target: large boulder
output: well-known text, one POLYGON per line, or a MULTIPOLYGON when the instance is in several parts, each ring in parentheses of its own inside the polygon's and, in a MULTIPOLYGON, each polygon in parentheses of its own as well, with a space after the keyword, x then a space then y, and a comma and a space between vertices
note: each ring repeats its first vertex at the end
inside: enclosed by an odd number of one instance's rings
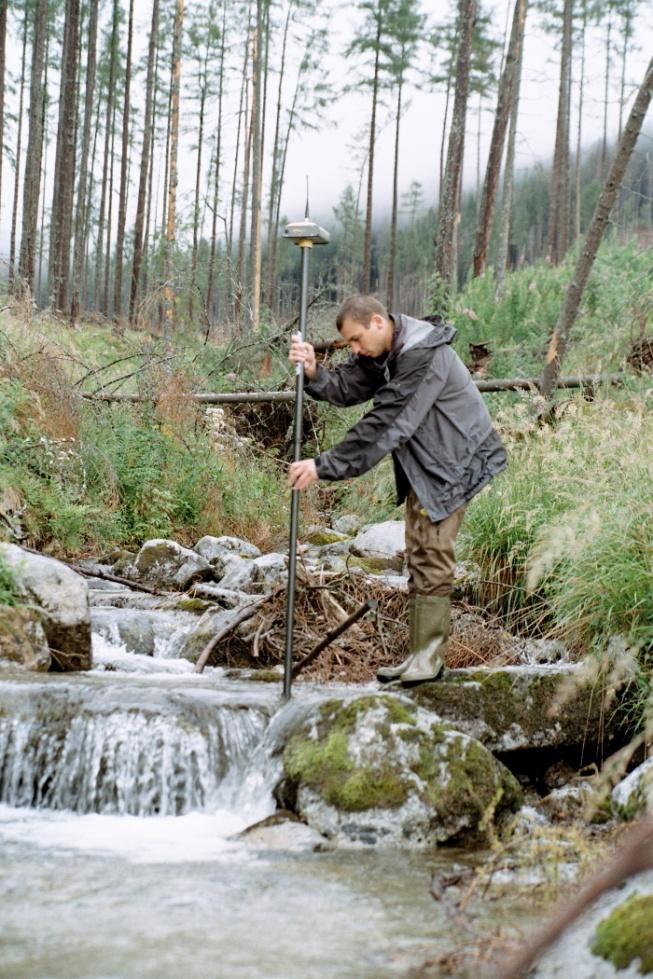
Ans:
POLYGON ((48 670, 51 664, 51 656, 47 640, 38 611, 25 606, 13 607, 2 605, 0 609, 0 671, 27 671, 44 672, 48 670))
POLYGON ((17 580, 20 595, 24 601, 37 607, 55 667, 63 671, 91 669, 91 632, 88 588, 86 580, 66 565, 50 557, 25 551, 15 545, 0 543, 0 555, 13 570, 17 580))
POLYGON ((277 800, 303 817, 311 827, 330 838, 345 842, 418 845, 444 842, 466 836, 480 837, 488 825, 508 810, 518 809, 522 795, 514 776, 477 741, 443 723, 438 717, 415 706, 409 699, 375 693, 350 700, 332 699, 304 715, 287 739, 283 751, 284 776, 277 789, 277 800))
POLYGON ((352 541, 350 547, 351 554, 358 558, 357 564, 370 572, 389 570, 401 571, 403 566, 405 551, 405 525, 404 521, 391 520, 365 527, 352 541))
POLYGON ((537 748, 575 748, 582 745, 595 746, 601 742, 607 744, 623 736, 622 719, 617 711, 605 712, 602 691, 585 679, 576 665, 510 666, 502 668, 471 668, 446 671, 443 679, 433 683, 425 683, 409 691, 409 695, 423 708, 434 711, 462 731, 479 740, 493 752, 507 752, 537 748))
POLYGON ((228 536, 216 536, 206 535, 195 544, 194 549, 211 564, 222 559, 226 556, 231 556, 235 555, 244 558, 255 558, 261 555, 260 549, 253 544, 239 538, 228 536))
POLYGON ((212 576, 211 566, 207 560, 195 551, 184 547, 175 541, 166 539, 155 539, 145 542, 137 555, 134 566, 137 577, 152 587, 164 590, 185 589, 194 581, 201 580, 212 576))

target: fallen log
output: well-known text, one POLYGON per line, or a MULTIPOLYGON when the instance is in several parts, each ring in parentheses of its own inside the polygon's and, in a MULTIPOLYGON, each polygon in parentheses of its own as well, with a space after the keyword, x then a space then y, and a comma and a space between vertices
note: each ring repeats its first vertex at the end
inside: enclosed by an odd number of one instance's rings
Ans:
MULTIPOLYGON (((281 391, 219 392, 193 393, 188 395, 191 400, 203 404, 220 404, 257 402, 261 403, 272 402, 292 402, 295 398, 294 390, 279 390, 281 391)), ((479 391, 486 393, 516 390, 526 390, 539 391, 540 378, 514 378, 510 379, 473 379, 479 391)), ((623 372, 600 375, 578 376, 567 376, 558 378, 557 387, 561 389, 592 388, 602 384, 619 385, 623 383, 626 376, 623 372)), ((156 398, 132 394, 97 394, 83 393, 82 398, 93 401, 132 403, 142 403, 156 400, 156 398)))

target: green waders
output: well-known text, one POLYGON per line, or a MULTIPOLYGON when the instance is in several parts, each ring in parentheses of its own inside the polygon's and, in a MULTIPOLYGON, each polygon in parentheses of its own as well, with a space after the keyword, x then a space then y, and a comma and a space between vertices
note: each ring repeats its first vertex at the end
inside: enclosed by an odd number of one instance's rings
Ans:
POLYGON ((437 679, 444 666, 444 656, 450 632, 451 616, 451 605, 449 596, 425 595, 418 595, 409 600, 409 657, 397 667, 385 667, 378 670, 377 679, 384 684, 399 679, 404 686, 437 679))

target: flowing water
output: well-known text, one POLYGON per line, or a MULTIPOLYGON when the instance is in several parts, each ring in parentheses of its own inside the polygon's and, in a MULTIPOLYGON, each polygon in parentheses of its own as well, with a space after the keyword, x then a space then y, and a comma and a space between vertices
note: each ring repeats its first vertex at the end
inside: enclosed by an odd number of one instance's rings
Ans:
POLYGON ((280 849, 238 836, 241 830, 275 811, 272 790, 280 771, 277 749, 286 722, 314 699, 333 695, 335 690, 297 684, 292 702, 281 706, 279 686, 230 680, 218 669, 195 675, 189 663, 173 658, 179 634, 165 621, 169 643, 158 636, 154 656, 143 656, 104 634, 94 634, 94 670, 87 675, 5 676, 0 681, 0 976, 15 979, 145 979, 213 979, 337 979, 400 976, 451 940, 450 924, 428 894, 431 874, 465 857, 451 851, 425 853, 347 849, 319 852, 280 849))

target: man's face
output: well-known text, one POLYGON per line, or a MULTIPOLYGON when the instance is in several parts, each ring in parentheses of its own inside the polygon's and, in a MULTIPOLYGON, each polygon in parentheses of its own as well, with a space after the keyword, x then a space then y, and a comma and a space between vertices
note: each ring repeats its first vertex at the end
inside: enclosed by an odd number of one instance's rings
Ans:
POLYGON ((350 319, 344 319, 339 333, 349 345, 354 354, 375 358, 391 350, 393 331, 391 323, 379 314, 374 314, 367 326, 350 319))

